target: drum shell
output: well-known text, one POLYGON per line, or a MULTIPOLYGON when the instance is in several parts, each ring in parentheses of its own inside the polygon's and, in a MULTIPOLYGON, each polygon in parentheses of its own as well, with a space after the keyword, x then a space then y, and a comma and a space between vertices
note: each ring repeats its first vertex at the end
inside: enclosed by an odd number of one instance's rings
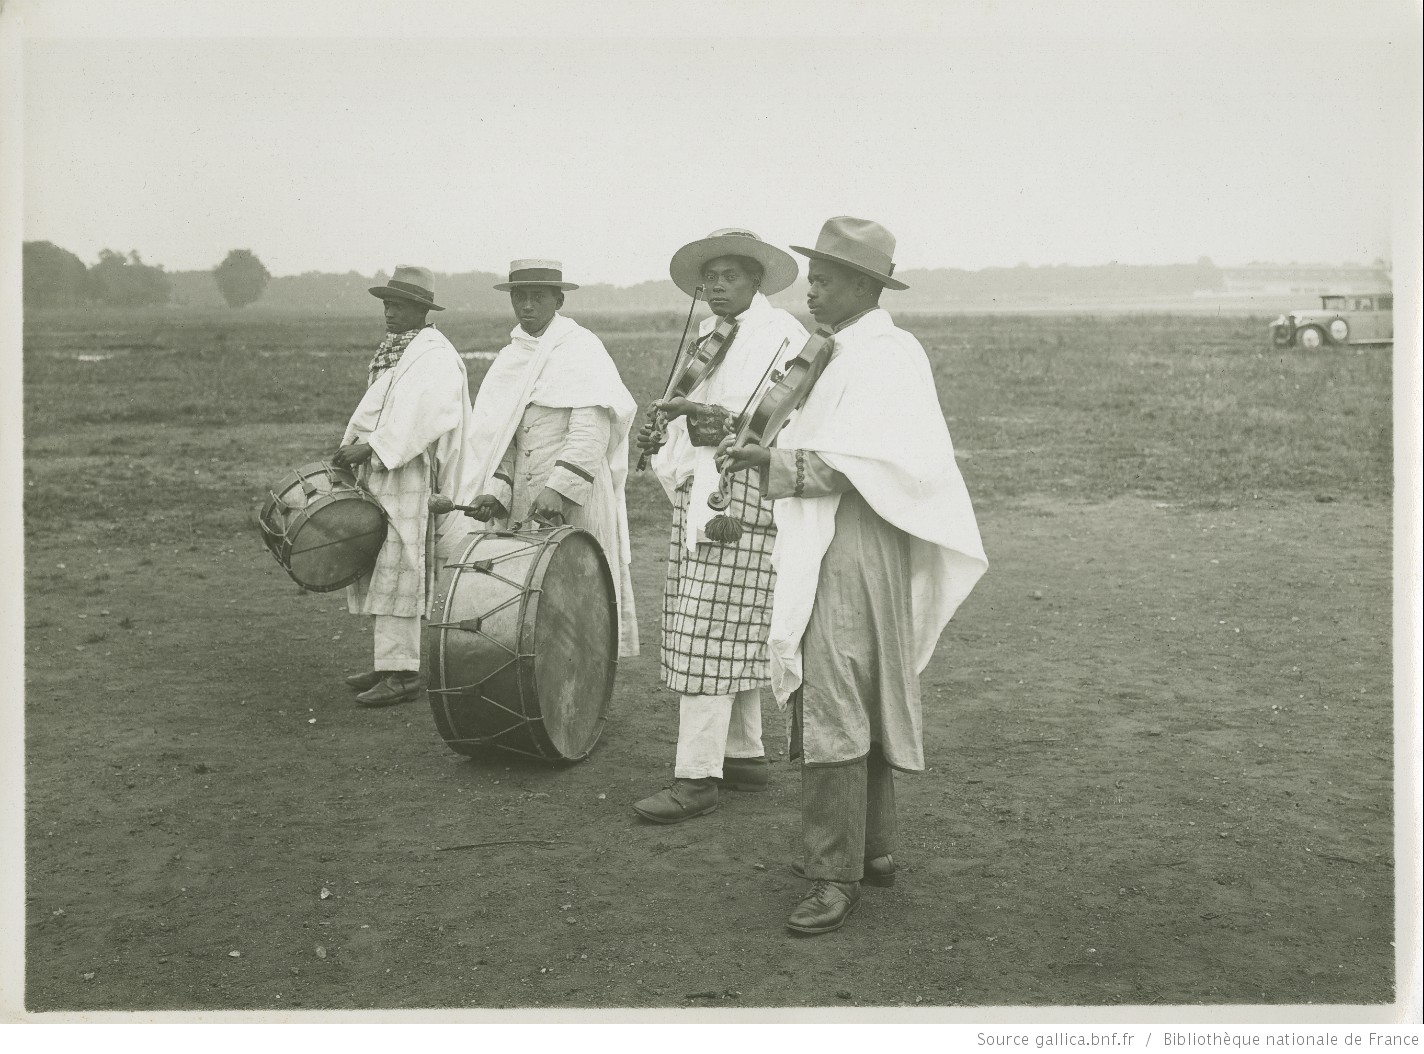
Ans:
POLYGON ((387 515, 377 499, 361 486, 352 472, 325 461, 306 464, 283 477, 271 490, 259 516, 259 525, 268 550, 296 583, 313 593, 339 590, 369 574, 384 543, 388 527, 387 515))
POLYGON ((548 529, 475 533, 459 560, 442 570, 436 586, 435 615, 427 629, 429 696, 438 733, 453 751, 473 757, 485 746, 547 761, 578 761, 589 755, 604 727, 616 673, 618 614, 611 573, 601 548, 590 533, 568 526, 548 529))

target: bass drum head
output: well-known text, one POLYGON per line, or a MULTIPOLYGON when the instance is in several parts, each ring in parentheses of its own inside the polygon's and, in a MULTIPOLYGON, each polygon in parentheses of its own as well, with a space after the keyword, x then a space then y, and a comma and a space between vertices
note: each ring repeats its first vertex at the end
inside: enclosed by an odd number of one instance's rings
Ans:
POLYGON ((308 590, 315 592, 329 592, 350 584, 371 570, 385 540, 387 529, 386 519, 380 507, 353 494, 318 497, 300 518, 300 526, 294 530, 289 570, 291 577, 308 590))
POLYGON ((570 530, 554 547, 542 574, 537 603, 530 605, 536 628, 534 680, 546 737, 559 756, 572 762, 589 755, 605 724, 615 676, 618 650, 616 601, 608 562, 594 538, 582 530, 570 530))

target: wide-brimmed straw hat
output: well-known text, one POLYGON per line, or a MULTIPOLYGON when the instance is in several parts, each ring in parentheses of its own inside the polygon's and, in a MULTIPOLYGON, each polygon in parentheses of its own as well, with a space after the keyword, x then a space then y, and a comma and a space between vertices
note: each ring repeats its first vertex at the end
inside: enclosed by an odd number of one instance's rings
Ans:
POLYGON ((768 295, 784 290, 796 281, 799 270, 797 262, 786 252, 763 241, 751 231, 737 228, 725 228, 714 231, 707 237, 685 245, 673 255, 670 265, 670 277, 685 294, 692 295, 701 283, 703 269, 708 261, 724 256, 744 256, 755 260, 764 268, 760 291, 768 295))
POLYGON ((873 221, 844 216, 827 219, 821 230, 814 249, 792 245, 791 250, 811 258, 826 260, 841 264, 874 278, 888 288, 896 290, 908 289, 907 285, 891 277, 894 270, 893 255, 896 243, 894 236, 883 226, 873 221))
POLYGON ((439 311, 445 309, 434 302, 433 289, 433 274, 429 269, 410 265, 397 265, 387 285, 369 287, 370 294, 383 300, 396 299, 414 302, 430 309, 439 311))
POLYGON ((562 291, 570 291, 578 289, 578 285, 563 281, 562 263, 556 260, 540 259, 524 259, 510 261, 508 281, 493 285, 494 290, 508 291, 514 288, 532 286, 548 286, 557 288, 562 291))

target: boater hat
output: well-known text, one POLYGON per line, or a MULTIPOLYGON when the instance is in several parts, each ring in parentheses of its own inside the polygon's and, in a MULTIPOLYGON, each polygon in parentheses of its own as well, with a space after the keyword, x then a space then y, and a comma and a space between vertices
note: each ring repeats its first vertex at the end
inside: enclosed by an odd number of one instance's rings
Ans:
POLYGON ((445 309, 433 302, 433 275, 429 269, 410 265, 397 265, 392 276, 387 285, 370 287, 368 292, 382 300, 395 299, 410 301, 437 311, 445 309))
POLYGON ((752 258, 762 265, 764 271, 760 291, 768 295, 784 290, 796 281, 799 269, 797 262, 788 253, 765 242, 749 230, 733 228, 715 230, 708 237, 686 244, 673 255, 670 265, 670 275, 677 286, 685 293, 692 296, 701 282, 703 268, 707 262, 719 257, 732 255, 752 258))
POLYGON ((532 286, 551 286, 563 291, 571 291, 579 288, 576 284, 563 282, 562 265, 560 261, 543 259, 524 259, 512 261, 509 266, 508 282, 494 284, 493 289, 500 291, 508 291, 514 288, 532 286))
POLYGON ((903 290, 909 288, 906 284, 890 277, 894 269, 892 258, 896 243, 893 235, 881 225, 873 221, 843 216, 827 220, 821 230, 814 249, 792 245, 792 250, 813 259, 827 260, 844 265, 875 279, 890 289, 903 290))

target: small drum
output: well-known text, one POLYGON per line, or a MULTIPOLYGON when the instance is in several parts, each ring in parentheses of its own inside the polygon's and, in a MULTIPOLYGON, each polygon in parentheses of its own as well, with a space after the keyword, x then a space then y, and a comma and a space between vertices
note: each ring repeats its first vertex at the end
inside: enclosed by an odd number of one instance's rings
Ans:
POLYGON ((259 525, 268 548, 293 580, 311 592, 330 592, 344 587, 371 572, 388 530, 387 515, 377 499, 358 482, 352 472, 324 461, 307 464, 286 476, 274 487, 260 514, 259 525))
POLYGON ((435 615, 428 627, 429 695, 437 731, 455 752, 473 757, 483 745, 542 760, 578 761, 588 756, 604 727, 615 678, 618 652, 618 612, 610 569, 602 549, 590 533, 570 526, 475 533, 459 561, 443 568, 436 589, 435 615))

